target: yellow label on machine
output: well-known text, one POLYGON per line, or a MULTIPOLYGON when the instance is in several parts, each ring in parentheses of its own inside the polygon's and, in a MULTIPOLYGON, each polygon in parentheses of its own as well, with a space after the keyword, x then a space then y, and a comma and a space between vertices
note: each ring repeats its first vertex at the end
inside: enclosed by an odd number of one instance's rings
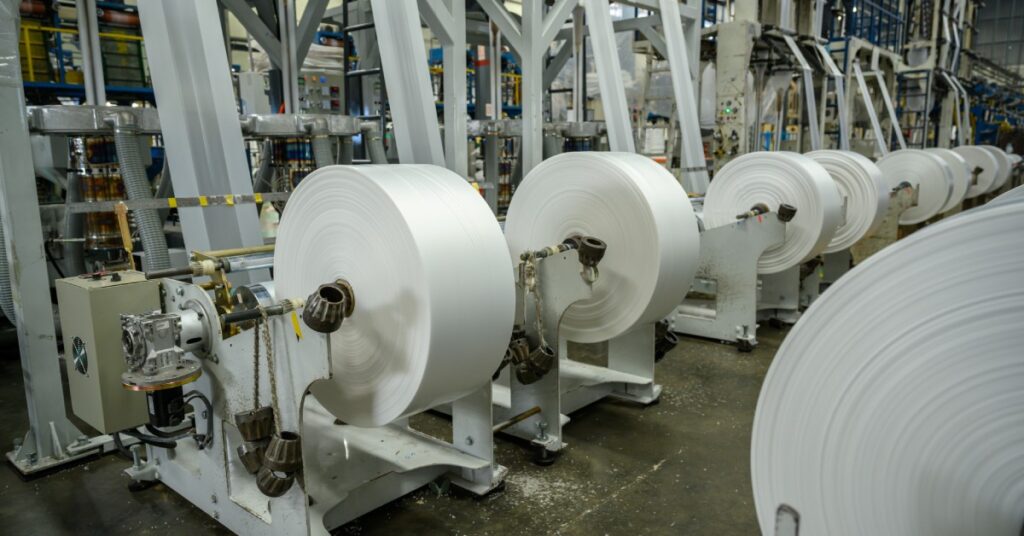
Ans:
POLYGON ((234 195, 228 194, 229 195, 225 195, 225 202, 227 206, 232 206, 235 204, 234 201, 234 195))
POLYGON ((201 207, 205 207, 208 206, 208 201, 207 196, 199 196, 199 203, 201 207))
POLYGON ((298 340, 302 338, 302 332, 297 314, 294 310, 291 315, 292 326, 298 340))
POLYGON ((254 199, 256 203, 262 203, 263 201, 262 194, 260 193, 255 193, 254 195, 254 199))
POLYGON ((167 199, 169 208, 176 208, 177 206, 177 202, 176 198, 171 198, 167 199))

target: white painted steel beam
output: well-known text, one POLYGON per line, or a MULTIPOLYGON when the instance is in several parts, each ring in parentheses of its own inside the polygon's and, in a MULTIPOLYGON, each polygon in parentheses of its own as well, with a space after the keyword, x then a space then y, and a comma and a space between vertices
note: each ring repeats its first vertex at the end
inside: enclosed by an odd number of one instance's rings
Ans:
MULTIPOLYGON (((253 190, 235 103, 230 70, 224 50, 223 32, 219 22, 217 3, 204 0, 139 0, 138 5, 149 65, 160 66, 151 71, 166 151, 176 194, 185 197, 197 197, 203 195, 252 194, 253 190)), ((258 216, 254 205, 231 207, 179 208, 186 247, 193 251, 262 245, 258 216)), ((267 277, 266 271, 250 277, 267 277)), ((236 274, 245 280, 251 274, 236 274)))
MULTIPOLYGON (((395 1, 391 0, 371 0, 381 60, 395 132, 395 140, 401 162, 445 166, 445 159, 440 136, 436 110, 426 62, 427 58, 420 22, 420 12, 416 0, 395 1)), ((464 96, 465 81, 461 85, 464 96)), ((461 72, 464 81, 465 66, 461 72)), ((463 103, 462 114, 466 108, 463 103)))
POLYGON ((679 3, 675 0, 660 0, 659 4, 661 11, 671 77, 682 139, 680 145, 681 169, 681 178, 684 187, 688 193, 701 194, 707 190, 709 180, 699 123, 699 116, 694 85, 691 75, 690 56, 679 13, 679 3))
POLYGON ((448 168, 463 177, 468 177, 468 155, 466 125, 467 95, 466 72, 465 3, 461 0, 419 0, 419 6, 421 15, 442 45, 443 64, 444 140, 444 156, 448 168))
POLYGON ((23 464, 35 456, 38 461, 50 457, 62 449, 54 443, 50 428, 52 422, 60 441, 65 442, 78 437, 79 432, 66 417, 53 318, 34 170, 32 160, 25 106, 23 83, 18 55, 18 0, 0 0, 0 49, 10 52, 10 61, 0 61, 0 192, 0 220, 5 236, 5 249, 0 252, 8 258, 14 317, 9 319, 16 329, 26 398, 29 430, 20 447, 13 454, 13 460, 23 464))
MULTIPOLYGON (((636 152, 631 120, 622 79, 622 75, 610 13, 608 0, 584 0, 584 5, 587 25, 591 36, 590 42, 593 54, 605 119, 609 146, 612 151, 625 152, 636 152)), ((576 114, 583 113, 581 108, 576 114)))

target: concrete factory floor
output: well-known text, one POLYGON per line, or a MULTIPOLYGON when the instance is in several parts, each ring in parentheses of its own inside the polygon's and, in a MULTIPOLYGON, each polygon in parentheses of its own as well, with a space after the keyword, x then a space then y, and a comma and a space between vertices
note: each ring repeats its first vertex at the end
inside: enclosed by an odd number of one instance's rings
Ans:
MULTIPOLYGON (((750 354, 739 354, 733 347, 687 338, 658 365, 657 378, 665 388, 660 403, 646 408, 607 400, 574 414, 565 432, 570 447, 552 467, 533 466, 529 453, 519 444, 499 438, 496 459, 510 468, 506 487, 483 498, 467 497, 442 485, 421 489, 339 529, 338 534, 649 534, 754 534, 758 532, 749 478, 749 445, 752 420, 760 385, 784 332, 765 327, 759 348, 750 354)), ((43 478, 22 482, 10 466, 0 471, 0 533, 16 535, 39 534, 227 534, 227 530, 164 486, 130 494, 122 470, 128 463, 117 456, 109 455, 43 478)), ((0 357, 0 436, 7 451, 12 438, 24 432, 26 422, 20 368, 14 349, 0 357)), ((412 420, 417 428, 451 434, 447 420, 428 414, 412 420)))

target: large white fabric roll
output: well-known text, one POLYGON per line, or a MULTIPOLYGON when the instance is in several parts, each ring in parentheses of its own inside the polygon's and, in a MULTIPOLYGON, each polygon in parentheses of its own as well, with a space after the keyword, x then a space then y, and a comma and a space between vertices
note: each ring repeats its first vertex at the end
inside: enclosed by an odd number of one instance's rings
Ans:
POLYGON ((593 236, 606 242, 608 250, 599 265, 599 275, 592 298, 575 304, 567 310, 561 325, 562 334, 571 341, 597 342, 613 338, 640 324, 660 320, 679 304, 690 287, 699 258, 699 236, 698 225, 686 193, 672 174, 649 158, 629 153, 588 152, 563 154, 547 160, 532 170, 515 192, 506 217, 505 233, 514 263, 522 252, 560 243, 567 237, 578 234, 593 236))
POLYGON ((925 150, 943 159, 950 168, 953 179, 953 185, 951 194, 941 212, 945 212, 954 208, 962 203, 966 196, 970 180, 971 170, 966 160, 960 155, 950 149, 940 148, 930 148, 925 150))
POLYGON ((784 503, 800 512, 800 534, 827 535, 1019 535, 1024 521, 1024 293, 1021 276, 1024 254, 1020 231, 1024 224, 1024 200, 974 209, 933 225, 890 246, 842 277, 807 310, 785 340, 774 359, 762 387, 755 415, 751 450, 752 480, 759 523, 765 534, 773 534, 776 509, 784 503))
POLYGON ((824 251, 832 239, 841 221, 842 203, 838 187, 826 169, 807 156, 789 152, 756 152, 741 156, 731 161, 717 172, 706 193, 704 204, 704 221, 707 228, 721 227, 736 222, 736 215, 749 211, 754 205, 763 204, 774 212, 784 202, 797 208, 796 216, 786 225, 785 241, 780 245, 767 249, 758 260, 758 272, 762 274, 778 273, 812 258, 824 251))
POLYGON ((276 296, 305 298, 321 284, 341 278, 351 283, 356 303, 353 315, 331 337, 332 381, 313 384, 313 393, 326 408, 347 423, 362 426, 378 426, 451 400, 487 384, 502 359, 514 322, 514 275, 500 227, 480 195, 464 180, 445 168, 425 165, 394 165, 386 166, 332 166, 319 169, 304 179, 289 200, 278 231, 274 262, 276 296))
POLYGON ((882 170, 891 187, 895 187, 904 181, 919 187, 918 204, 902 213, 899 220, 900 225, 911 225, 923 222, 939 214, 946 205, 953 191, 953 171, 940 157, 920 149, 904 149, 890 153, 878 161, 878 165, 882 170))
POLYGON ((882 222, 888 209, 890 188, 878 166, 867 157, 851 151, 829 150, 819 150, 805 154, 826 168, 835 182, 846 205, 845 219, 823 252, 831 253, 847 249, 862 238, 874 232, 882 222))
POLYGON ((997 179, 999 172, 999 165, 994 154, 986 149, 978 146, 960 146, 953 149, 953 151, 962 156, 967 162, 972 174, 978 167, 982 170, 978 175, 976 183, 969 186, 966 196, 968 199, 976 197, 988 191, 993 185, 997 179))
POLYGON ((985 193, 990 193, 995 191, 1002 187, 1009 179, 1012 173, 1012 163, 1009 157, 1005 151, 997 147, 989 145, 981 145, 979 147, 988 151, 995 157, 998 166, 995 179, 993 183, 985 193))

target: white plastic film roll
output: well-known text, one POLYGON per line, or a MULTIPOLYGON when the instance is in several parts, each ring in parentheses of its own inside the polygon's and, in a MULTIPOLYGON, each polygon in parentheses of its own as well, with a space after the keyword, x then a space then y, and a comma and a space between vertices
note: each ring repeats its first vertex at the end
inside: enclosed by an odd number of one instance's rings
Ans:
POLYGON ((996 177, 993 183, 985 193, 990 193, 995 191, 1002 187, 1009 179, 1012 173, 1012 163, 1005 151, 997 147, 989 145, 981 145, 979 147, 988 151, 994 156, 997 162, 997 168, 996 177))
POLYGON ((824 252, 831 253, 847 249, 862 238, 876 231, 884 218, 889 205, 889 195, 890 189, 881 170, 867 157, 851 151, 829 150, 820 150, 805 154, 826 168, 835 183, 846 206, 845 221, 839 226, 824 252))
POLYGON ((514 275, 501 229, 480 195, 462 178, 443 168, 425 165, 376 166, 333 166, 321 168, 305 178, 291 196, 280 224, 275 252, 275 287, 278 298, 305 298, 320 285, 340 278, 350 282, 355 298, 355 311, 331 337, 332 381, 314 383, 313 393, 326 408, 349 424, 375 427, 454 399, 487 384, 502 359, 514 322, 514 275))
POLYGON ((800 512, 800 534, 829 535, 877 534, 896 535, 1019 535, 1024 522, 1024 435, 1024 287, 1021 283, 1024 249, 1019 230, 1024 226, 1024 200, 969 211, 935 224, 896 243, 846 274, 812 305, 788 335, 774 359, 761 390, 754 421, 751 452, 753 488, 759 522, 766 535, 774 532, 776 508, 785 503, 800 512))
POLYGON ((587 152, 563 154, 547 160, 532 170, 515 192, 506 217, 505 232, 511 257, 518 263, 520 253, 560 243, 567 237, 578 234, 593 236, 606 242, 608 250, 599 265, 599 276, 591 299, 576 303, 566 311, 561 324, 562 333, 567 339, 580 342, 599 342, 618 336, 643 323, 654 322, 666 316, 683 298, 691 285, 699 257, 699 236, 698 225, 686 193, 671 173, 647 157, 628 153, 587 152))
POLYGON ((918 204, 901 213, 899 224, 910 225, 921 223, 939 214, 946 205, 953 191, 953 172, 943 159, 935 155, 919 149, 903 149, 889 154, 878 161, 878 165, 882 170, 891 187, 895 187, 903 182, 919 187, 918 204))
POLYGON ((925 150, 943 159, 950 168, 953 179, 953 185, 950 197, 940 212, 946 212, 961 204, 965 198, 968 189, 970 178, 970 169, 966 160, 960 155, 950 149, 940 148, 930 148, 925 150))
POLYGON ((763 204, 774 212, 784 202, 797 208, 796 216, 786 224, 785 241, 780 245, 765 250, 758 262, 758 272, 762 274, 778 273, 812 258, 824 251, 832 239, 841 221, 842 201, 835 182, 825 168, 807 156, 789 152, 756 152, 741 156, 731 161, 716 173, 706 194, 704 204, 704 221, 707 228, 721 227, 736 222, 736 215, 749 211, 754 205, 763 204))
POLYGON ((999 171, 998 162, 993 154, 989 151, 978 146, 960 146, 953 149, 953 151, 962 156, 967 162, 968 166, 973 174, 974 170, 980 168, 981 172, 978 175, 976 183, 969 186, 966 196, 968 199, 976 197, 988 191, 996 181, 999 171))
POLYGON ((1024 185, 1018 186, 1007 191, 997 197, 989 203, 998 201, 1001 202, 1020 199, 1024 199, 1024 185))

